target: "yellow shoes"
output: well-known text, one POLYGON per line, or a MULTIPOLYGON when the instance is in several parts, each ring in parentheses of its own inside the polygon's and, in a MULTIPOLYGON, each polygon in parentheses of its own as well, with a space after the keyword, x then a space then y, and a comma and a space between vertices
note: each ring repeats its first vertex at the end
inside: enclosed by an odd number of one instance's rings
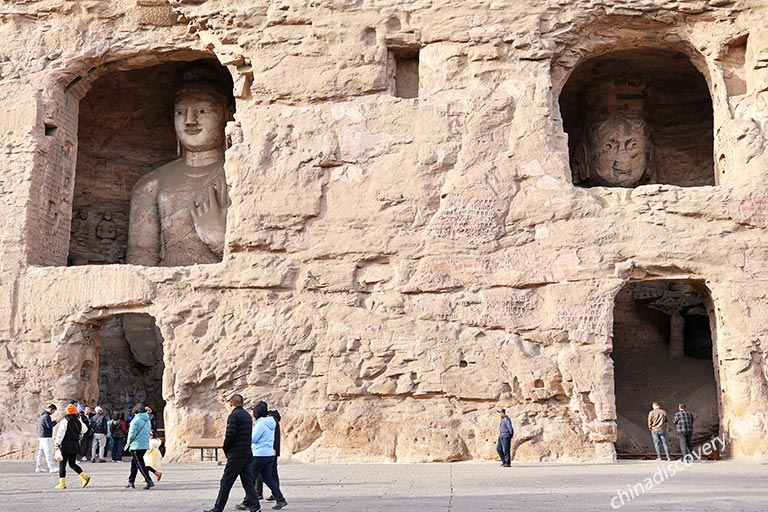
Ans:
POLYGON ((82 486, 83 487, 87 486, 91 478, 84 472, 79 475, 82 480, 83 481, 82 486))
POLYGON ((66 479, 65 477, 63 478, 59 478, 59 484, 53 488, 58 489, 66 489, 66 479))

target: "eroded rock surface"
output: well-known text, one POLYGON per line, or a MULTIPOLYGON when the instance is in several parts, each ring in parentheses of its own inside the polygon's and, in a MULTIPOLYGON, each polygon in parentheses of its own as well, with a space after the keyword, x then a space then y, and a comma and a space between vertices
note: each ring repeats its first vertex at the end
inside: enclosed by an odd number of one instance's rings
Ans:
POLYGON ((496 407, 505 406, 516 427, 512 456, 519 461, 614 460, 618 420, 612 354, 616 297, 627 284, 651 279, 690 282, 707 292, 720 429, 734 434, 730 452, 739 458, 768 455, 768 426, 750 420, 768 411, 766 262, 768 251, 768 32, 762 26, 768 3, 762 0, 466 1, 137 1, 12 0, 0 6, 0 333, 0 458, 31 457, 36 447, 35 422, 43 404, 75 398, 96 402, 103 387, 99 346, 104 324, 113 337, 116 315, 146 313, 154 317, 163 339, 162 395, 169 458, 193 460, 189 439, 224 435, 224 398, 239 391, 251 402, 263 398, 283 413, 283 456, 303 461, 446 461, 495 458, 496 407), (237 114, 227 127, 226 177, 230 201, 222 263, 176 267, 124 265, 131 188, 147 171, 176 157, 171 118, 135 115, 154 98, 173 98, 172 79, 144 80, 162 92, 128 95, 137 70, 214 57, 232 74, 237 114), (653 121, 682 149, 653 152, 666 176, 704 169, 713 185, 689 187, 659 182, 627 188, 575 186, 559 95, 580 65, 609 51, 645 48, 683 56, 704 77, 711 96, 713 134, 698 129, 688 140, 673 116, 653 121), (92 124, 79 130, 79 114, 87 107, 92 124), (115 97, 88 95, 101 89, 115 97))

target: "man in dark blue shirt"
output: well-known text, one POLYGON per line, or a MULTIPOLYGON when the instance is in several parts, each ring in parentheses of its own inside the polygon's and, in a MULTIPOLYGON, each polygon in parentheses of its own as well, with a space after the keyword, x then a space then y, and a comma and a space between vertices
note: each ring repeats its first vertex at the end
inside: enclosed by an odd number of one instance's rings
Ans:
POLYGON ((510 418, 507 416, 504 407, 496 410, 500 415, 501 420, 500 425, 500 432, 497 443, 497 452, 502 462, 502 467, 511 467, 510 453, 511 441, 514 431, 510 418))

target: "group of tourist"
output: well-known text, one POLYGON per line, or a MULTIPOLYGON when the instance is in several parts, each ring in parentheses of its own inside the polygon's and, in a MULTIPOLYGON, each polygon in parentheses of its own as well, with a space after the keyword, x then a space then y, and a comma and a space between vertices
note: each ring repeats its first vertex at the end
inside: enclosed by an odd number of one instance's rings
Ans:
MULTIPOLYGON (((81 462, 88 460, 87 453, 90 448, 92 462, 104 462, 104 454, 111 449, 114 461, 119 461, 123 450, 123 438, 131 454, 131 466, 126 488, 135 488, 136 477, 141 473, 147 490, 155 486, 151 474, 159 481, 163 474, 156 469, 162 457, 160 453, 161 440, 155 437, 155 420, 151 408, 142 404, 136 405, 127 421, 119 414, 108 420, 103 408, 98 406, 92 411, 90 407, 80 407, 78 402, 72 401, 66 408, 66 415, 59 421, 52 419, 58 408, 53 403, 42 413, 39 422, 39 446, 36 472, 46 472, 42 464, 47 463, 49 472, 55 472, 53 457, 58 460, 59 484, 54 488, 66 490, 66 471, 67 465, 78 474, 84 488, 92 478, 78 465, 78 459, 82 456, 81 462), (120 431, 124 436, 116 436, 120 431)), ((235 507, 239 510, 261 511, 260 502, 263 498, 263 484, 273 493, 266 500, 276 502, 272 509, 280 510, 288 504, 280 490, 277 463, 280 452, 280 413, 275 410, 269 410, 266 402, 260 401, 255 404, 251 415, 243 409, 244 400, 241 395, 235 393, 228 402, 232 410, 228 418, 223 448, 227 461, 214 507, 206 512, 223 512, 234 483, 238 477, 247 493, 242 502, 235 507)))
MULTIPOLYGON (((648 415, 648 427, 651 432, 655 450, 657 456, 657 460, 661 460, 661 449, 662 445, 667 461, 671 460, 666 430, 668 419, 666 411, 662 409, 659 402, 653 402, 652 409, 648 415)), ((678 407, 678 412, 675 413, 673 420, 679 440, 683 460, 689 462, 693 462, 693 454, 691 446, 692 440, 694 417, 692 413, 687 410, 687 403, 681 402, 678 407)))
POLYGON ((262 482, 267 485, 273 495, 266 499, 277 501, 272 508, 278 510, 284 508, 287 503, 280 489, 277 468, 280 446, 280 433, 279 428, 280 414, 276 411, 269 411, 266 402, 260 401, 255 404, 252 413, 253 417, 243 408, 244 400, 241 394, 234 394, 229 400, 229 405, 232 410, 228 417, 223 449, 227 458, 227 462, 221 479, 219 491, 214 507, 206 512, 223 512, 235 481, 239 477, 246 494, 242 502, 235 507, 239 510, 248 510, 255 512, 261 511, 260 501, 262 497, 262 482))
MULTIPOLYGON (((669 420, 666 411, 661 408, 659 402, 653 402, 652 409, 648 415, 648 427, 651 432, 657 459, 662 461, 661 452, 662 446, 667 460, 671 461, 668 441, 666 431, 666 427, 669 420)), ((694 417, 692 413, 688 411, 685 403, 681 402, 673 418, 673 422, 678 435, 683 461, 693 462, 692 440, 694 417)), ((510 453, 511 441, 514 434, 513 425, 504 408, 499 408, 497 412, 501 419, 497 444, 497 451, 503 467, 511 467, 510 453)))
POLYGON ((127 420, 123 413, 113 415, 112 419, 108 419, 102 407, 98 406, 92 410, 90 406, 81 407, 77 401, 73 401, 66 406, 65 417, 57 421, 52 418, 58 408, 55 404, 50 404, 41 415, 39 422, 39 445, 35 472, 47 472, 43 465, 47 463, 48 473, 59 472, 59 482, 55 489, 66 489, 66 471, 67 465, 78 474, 82 481, 82 488, 89 484, 91 477, 84 472, 77 462, 87 461, 89 452, 91 462, 105 462, 104 455, 111 452, 113 462, 120 462, 126 445, 131 454, 131 467, 127 487, 133 488, 136 476, 140 472, 145 481, 145 490, 155 487, 149 473, 153 473, 159 482, 163 474, 156 469, 162 457, 160 447, 163 441, 155 436, 156 421, 151 408, 142 404, 136 404, 127 420), (58 469, 54 465, 54 457, 58 462, 58 469))

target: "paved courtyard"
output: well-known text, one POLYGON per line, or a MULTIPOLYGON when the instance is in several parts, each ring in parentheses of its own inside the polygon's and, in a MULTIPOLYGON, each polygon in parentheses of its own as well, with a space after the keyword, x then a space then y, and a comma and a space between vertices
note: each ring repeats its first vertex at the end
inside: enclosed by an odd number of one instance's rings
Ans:
MULTIPOLYGON (((620 502, 619 489, 626 493, 621 511, 768 511, 768 495, 765 491, 768 465, 730 462, 709 462, 690 465, 678 474, 664 476, 663 468, 657 473, 656 462, 628 462, 613 464, 514 464, 511 469, 500 468, 496 463, 480 462, 445 464, 345 464, 325 465, 282 464, 280 468, 283 489, 289 504, 285 511, 332 511, 336 512, 385 511, 445 512, 464 511, 609 511, 620 502), (658 484, 633 500, 627 489, 655 477, 658 484)), ((172 512, 199 512, 213 505, 223 467, 207 463, 163 466, 163 480, 151 491, 123 489, 129 469, 129 463, 83 464, 93 478, 87 489, 80 488, 78 478, 72 474, 68 479, 69 489, 56 491, 57 474, 34 474, 34 462, 0 462, 0 511, 18 512, 51 510, 65 512, 79 511, 98 512, 129 510, 172 512)), ((232 511, 243 495, 242 488, 235 486, 226 510, 232 511)), ((271 510, 271 503, 262 503, 264 510, 271 510)))

